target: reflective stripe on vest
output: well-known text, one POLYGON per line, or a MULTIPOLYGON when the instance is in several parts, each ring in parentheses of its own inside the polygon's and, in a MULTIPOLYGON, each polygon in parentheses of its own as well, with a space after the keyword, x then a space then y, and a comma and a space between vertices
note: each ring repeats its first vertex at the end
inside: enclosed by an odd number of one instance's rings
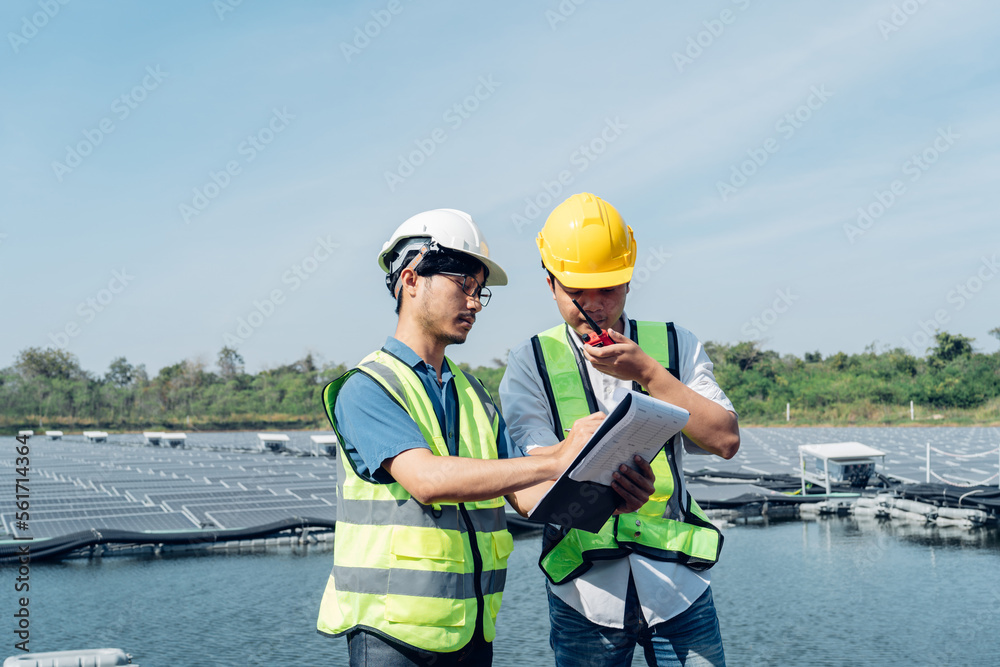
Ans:
MULTIPOLYGON (((651 463, 656 479, 653 493, 645 504, 633 513, 611 517, 596 534, 573 529, 566 531, 551 525, 545 529, 540 566, 551 582, 560 584, 579 576, 589 569, 594 561, 620 558, 634 552, 656 560, 680 562, 696 570, 706 570, 717 562, 723 541, 722 535, 687 492, 675 460, 675 448, 679 435, 666 443, 651 463)), ((532 347, 554 419, 554 432, 562 440, 565 428, 571 427, 576 420, 597 410, 597 403, 581 353, 569 339, 571 329, 564 324, 543 332, 532 339, 532 347)), ((646 353, 678 377, 676 333, 671 323, 639 322, 630 321, 630 334, 646 353)), ((641 391, 641 387, 634 384, 633 389, 641 391)))
MULTIPOLYGON (((322 602, 317 627, 322 632, 338 636, 359 627, 424 650, 450 652, 466 646, 479 626, 487 642, 495 638, 495 622, 505 584, 507 559, 513 548, 513 540, 506 528, 503 497, 477 502, 422 505, 398 483, 378 484, 359 477, 352 461, 342 450, 339 469, 334 565, 322 602)), ((410 366, 382 349, 324 388, 323 397, 326 412, 342 444, 334 413, 337 396, 347 378, 358 372, 368 375, 417 424, 435 456, 450 455, 434 407, 422 383, 410 366)), ((499 419, 489 394, 480 383, 446 359, 454 378, 459 407, 459 456, 496 460, 499 419)))

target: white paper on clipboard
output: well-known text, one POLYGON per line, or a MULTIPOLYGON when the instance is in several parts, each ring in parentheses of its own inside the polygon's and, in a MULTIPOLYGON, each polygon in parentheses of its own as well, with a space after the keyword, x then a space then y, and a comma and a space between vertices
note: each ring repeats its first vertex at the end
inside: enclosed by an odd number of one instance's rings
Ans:
POLYGON ((622 463, 636 469, 632 455, 637 454, 648 462, 654 457, 664 444, 685 426, 690 415, 687 410, 637 392, 623 390, 614 397, 630 395, 631 401, 620 400, 619 404, 628 403, 627 408, 623 410, 614 409, 608 418, 616 421, 585 456, 569 473, 569 477, 576 481, 591 481, 611 486, 613 474, 622 463))

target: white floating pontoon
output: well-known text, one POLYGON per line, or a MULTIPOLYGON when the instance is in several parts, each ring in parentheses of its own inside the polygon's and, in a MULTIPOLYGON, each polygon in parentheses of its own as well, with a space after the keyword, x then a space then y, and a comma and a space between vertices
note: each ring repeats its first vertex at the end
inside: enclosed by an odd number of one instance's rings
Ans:
POLYGON ((107 442, 108 434, 107 432, 99 431, 84 431, 83 434, 85 438, 91 442, 107 442))
POLYGON ((61 440, 64 435, 62 431, 55 430, 53 431, 45 431, 45 435, 52 440, 61 440))
POLYGON ((30 653, 6 658, 3 663, 3 667, 115 667, 125 665, 133 665, 130 655, 119 649, 104 648, 100 649, 92 649, 61 651, 30 653))
POLYGON ((164 432, 143 432, 143 436, 147 444, 154 446, 160 446, 162 440, 164 436, 164 432))

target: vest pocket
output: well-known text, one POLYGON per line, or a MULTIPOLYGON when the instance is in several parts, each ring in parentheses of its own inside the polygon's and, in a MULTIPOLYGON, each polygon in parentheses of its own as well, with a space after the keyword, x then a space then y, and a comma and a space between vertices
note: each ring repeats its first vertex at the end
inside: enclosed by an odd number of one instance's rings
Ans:
POLYGON ((396 526, 393 530, 390 547, 390 552, 394 566, 412 569, 431 569, 436 570, 455 569, 453 563, 464 562, 464 542, 459 532, 431 528, 396 526))
POLYGON ((390 549, 391 558, 384 616, 387 621, 405 624, 449 627, 459 627, 465 625, 467 597, 474 597, 466 591, 465 556, 464 542, 460 533, 446 530, 396 526, 393 531, 390 549))
POLYGON ((415 597, 411 596, 388 595, 386 599, 384 617, 389 622, 423 626, 446 627, 461 627, 465 625, 466 613, 466 601, 459 599, 415 597))
POLYGON ((507 560, 514 548, 514 543, 512 534, 506 530, 491 532, 493 537, 494 555, 496 565, 496 569, 501 569, 506 567, 507 560))

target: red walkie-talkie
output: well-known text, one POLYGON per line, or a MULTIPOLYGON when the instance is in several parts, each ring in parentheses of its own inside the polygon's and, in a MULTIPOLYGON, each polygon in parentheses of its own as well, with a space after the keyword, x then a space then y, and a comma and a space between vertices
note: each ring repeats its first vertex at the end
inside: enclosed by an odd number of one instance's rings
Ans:
POLYGON ((583 341, 588 345, 596 347, 602 347, 606 345, 613 345, 614 341, 606 331, 601 329, 579 304, 576 299, 572 299, 573 302, 583 315, 588 324, 595 333, 591 334, 582 334, 583 341))

